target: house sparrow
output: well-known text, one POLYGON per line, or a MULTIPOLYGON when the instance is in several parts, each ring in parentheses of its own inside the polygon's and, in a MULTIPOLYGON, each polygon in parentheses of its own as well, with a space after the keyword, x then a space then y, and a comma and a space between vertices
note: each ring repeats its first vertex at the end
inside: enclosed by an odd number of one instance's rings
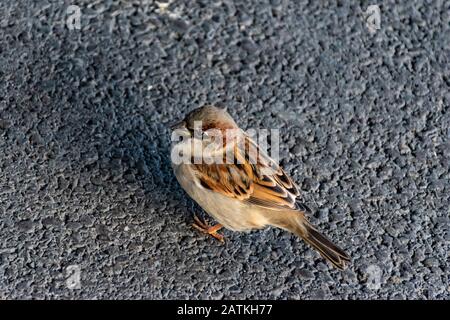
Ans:
POLYGON ((351 259, 347 254, 318 231, 305 217, 305 213, 311 212, 306 205, 295 202, 300 193, 291 178, 242 130, 238 126, 226 110, 211 106, 204 106, 189 113, 184 120, 171 127, 182 141, 174 143, 171 150, 173 170, 178 181, 185 191, 210 215, 220 223, 210 226, 195 216, 193 226, 223 242, 223 236, 216 232, 223 227, 235 231, 246 231, 272 226, 292 232, 307 242, 336 267, 343 270, 351 259), (176 155, 183 157, 184 161, 173 161, 176 155), (226 140, 214 139, 218 136, 227 136, 226 140))

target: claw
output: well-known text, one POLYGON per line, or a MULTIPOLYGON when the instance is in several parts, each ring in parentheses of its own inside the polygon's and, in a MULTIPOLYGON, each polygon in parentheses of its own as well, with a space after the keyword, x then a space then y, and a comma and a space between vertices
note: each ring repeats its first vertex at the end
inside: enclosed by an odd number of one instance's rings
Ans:
POLYGON ((225 243, 223 235, 216 232, 219 230, 223 227, 221 224, 217 224, 213 226, 210 226, 207 222, 203 220, 203 221, 195 215, 194 216, 194 222, 192 225, 193 227, 202 232, 208 234, 218 240, 222 243, 225 243))

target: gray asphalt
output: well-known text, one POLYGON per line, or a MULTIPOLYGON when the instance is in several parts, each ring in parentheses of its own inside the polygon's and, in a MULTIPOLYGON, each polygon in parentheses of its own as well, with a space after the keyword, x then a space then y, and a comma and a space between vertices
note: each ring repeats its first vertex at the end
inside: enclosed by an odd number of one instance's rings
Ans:
POLYGON ((0 11, 0 299, 54 298, 255 299, 450 299, 449 271, 450 149, 450 2, 442 1, 327 2, 317 1, 175 1, 166 7, 153 1, 102 1, 76 1, 81 10, 81 28, 71 30, 65 22, 72 12, 66 12, 69 1, 52 4, 46 1, 1 1, 0 11), (279 128, 281 133, 282 165, 298 183, 306 203, 314 210, 310 220, 352 256, 352 264, 344 273, 333 269, 301 241, 284 231, 269 229, 247 233, 223 232, 227 240, 225 246, 191 228, 193 213, 203 214, 178 186, 170 167, 168 123, 206 102, 226 106, 243 128, 279 128), (363 14, 369 4, 381 5, 381 29, 370 31, 363 14))

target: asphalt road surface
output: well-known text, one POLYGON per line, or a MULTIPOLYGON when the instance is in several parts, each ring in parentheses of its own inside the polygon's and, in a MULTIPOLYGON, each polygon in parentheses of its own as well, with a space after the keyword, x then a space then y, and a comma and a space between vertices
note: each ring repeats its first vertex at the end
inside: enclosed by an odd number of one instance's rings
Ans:
POLYGON ((341 1, 337 4, 320 1, 172 1, 131 0, 79 1, 51 4, 47 1, 1 1, 0 11, 0 298, 55 298, 254 299, 450 299, 449 273, 450 147, 450 2, 442 1, 341 1), (314 210, 310 220, 351 255, 352 263, 344 273, 333 269, 319 255, 290 233, 272 228, 246 233, 223 232, 227 240, 223 245, 191 228, 193 213, 203 214, 178 185, 171 171, 167 123, 206 103, 226 106, 243 128, 277 128, 281 135, 281 163, 299 185, 304 202, 314 210), (367 6, 376 4, 380 10, 380 25, 374 11, 366 12, 367 6))

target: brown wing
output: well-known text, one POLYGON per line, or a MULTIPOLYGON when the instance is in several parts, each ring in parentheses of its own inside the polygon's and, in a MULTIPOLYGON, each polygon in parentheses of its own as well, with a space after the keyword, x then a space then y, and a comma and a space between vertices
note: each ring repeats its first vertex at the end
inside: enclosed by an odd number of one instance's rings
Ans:
POLYGON ((198 176, 203 187, 222 194, 226 196, 248 202, 269 209, 279 209, 283 208, 296 209, 296 198, 300 193, 291 178, 265 153, 261 151, 257 145, 247 136, 244 136, 243 143, 241 144, 236 143, 233 154, 234 164, 194 164, 197 176, 198 176))

